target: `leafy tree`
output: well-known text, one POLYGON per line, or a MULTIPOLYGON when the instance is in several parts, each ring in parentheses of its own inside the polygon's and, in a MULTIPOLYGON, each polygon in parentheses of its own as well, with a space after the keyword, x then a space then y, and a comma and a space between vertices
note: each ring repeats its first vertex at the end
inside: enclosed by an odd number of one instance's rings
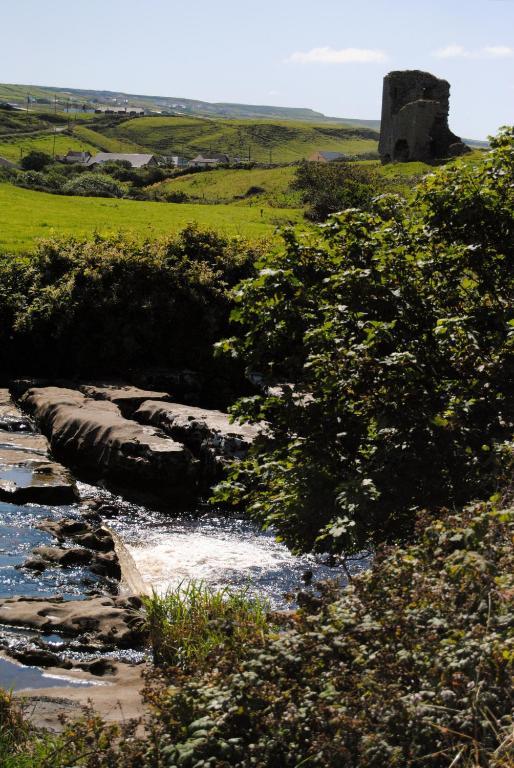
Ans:
POLYGON ((63 186, 63 192, 67 194, 85 196, 116 198, 122 198, 125 194, 125 188, 122 184, 106 174, 95 172, 86 172, 72 179, 63 186))
POLYGON ((425 179, 411 206, 392 195, 380 197, 370 213, 352 209, 332 218, 314 235, 285 234, 285 247, 258 262, 257 275, 243 282, 236 291, 233 319, 242 325, 242 336, 224 341, 218 348, 240 359, 268 385, 263 395, 241 400, 233 411, 244 420, 269 423, 259 449, 232 471, 231 482, 218 488, 218 498, 245 503, 253 514, 296 550, 351 551, 410 535, 417 510, 462 504, 480 494, 492 492, 501 471, 502 443, 512 438, 514 377, 513 361, 514 165, 514 129, 505 129, 492 143, 492 150, 483 162, 443 169, 425 179))
POLYGON ((367 168, 354 163, 342 162, 321 163, 304 161, 298 168, 292 185, 293 189, 301 190, 303 203, 308 205, 307 217, 318 222, 323 221, 331 214, 351 207, 368 208, 373 198, 380 190, 382 183, 377 173, 367 168))
POLYGON ((22 170, 40 171, 53 162, 52 156, 40 151, 30 151, 27 155, 23 156, 20 163, 22 170))

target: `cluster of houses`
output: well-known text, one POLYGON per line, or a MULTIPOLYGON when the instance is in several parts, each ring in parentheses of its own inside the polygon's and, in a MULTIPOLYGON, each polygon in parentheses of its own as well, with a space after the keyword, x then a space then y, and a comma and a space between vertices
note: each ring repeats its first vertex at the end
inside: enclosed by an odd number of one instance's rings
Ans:
POLYGON ((177 155, 165 157, 159 157, 153 154, 133 153, 122 153, 100 152, 93 156, 88 152, 70 151, 61 160, 67 163, 77 163, 92 167, 103 163, 121 161, 127 162, 134 168, 140 168, 162 164, 179 168, 210 168, 222 165, 227 165, 231 162, 229 156, 225 154, 213 153, 206 157, 201 154, 190 160, 177 155))
MULTIPOLYGON (((89 166, 93 166, 108 162, 123 161, 128 162, 134 168, 141 168, 150 166, 163 165, 179 168, 202 168, 206 169, 224 165, 228 165, 232 162, 236 164, 242 162, 239 158, 231 158, 227 154, 217 153, 211 153, 207 156, 200 154, 190 160, 178 155, 161 157, 153 154, 133 153, 120 153, 100 152, 93 156, 89 152, 69 151, 61 160, 68 163, 77 163, 89 166)), ((348 160, 349 156, 340 152, 328 151, 317 151, 308 157, 308 161, 326 163, 348 160)))

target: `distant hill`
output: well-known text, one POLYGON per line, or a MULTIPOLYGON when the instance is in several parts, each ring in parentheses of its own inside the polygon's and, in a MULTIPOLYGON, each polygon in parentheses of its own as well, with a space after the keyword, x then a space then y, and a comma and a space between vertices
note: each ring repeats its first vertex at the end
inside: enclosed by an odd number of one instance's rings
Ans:
POLYGON ((213 103, 181 97, 152 96, 104 90, 75 89, 71 88, 65 89, 52 87, 16 84, 0 84, 0 101, 10 102, 25 106, 28 98, 41 106, 53 107, 57 99, 58 108, 62 110, 67 104, 79 106, 84 104, 89 108, 112 106, 122 108, 126 106, 141 107, 149 111, 175 114, 225 118, 272 118, 284 120, 295 120, 315 122, 343 123, 379 130, 380 122, 376 120, 363 120, 352 118, 330 117, 308 108, 296 108, 262 105, 253 105, 225 103, 213 103))

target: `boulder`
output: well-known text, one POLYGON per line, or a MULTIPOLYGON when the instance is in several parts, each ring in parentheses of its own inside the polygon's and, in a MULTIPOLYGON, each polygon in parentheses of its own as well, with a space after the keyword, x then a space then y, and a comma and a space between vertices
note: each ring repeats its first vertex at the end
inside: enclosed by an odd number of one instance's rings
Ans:
POLYGON ((33 554, 38 558, 52 565, 65 566, 87 565, 91 563, 94 554, 89 550, 83 547, 71 548, 65 548, 43 545, 33 549, 33 554))
POLYGON ((41 430, 49 439, 53 452, 68 462, 93 472, 96 478, 110 478, 152 493, 169 495, 190 491, 196 485, 197 463, 187 447, 167 437, 154 428, 131 421, 123 417, 115 404, 106 400, 92 400, 79 391, 55 387, 29 389, 22 400, 24 406, 33 414, 41 430))
POLYGON ((184 443, 200 460, 204 479, 212 480, 222 476, 227 465, 231 460, 244 458, 253 442, 261 432, 261 428, 253 425, 232 423, 228 414, 217 410, 209 410, 182 404, 158 402, 149 400, 143 403, 134 414, 134 419, 143 424, 149 424, 157 427, 171 437, 184 443))

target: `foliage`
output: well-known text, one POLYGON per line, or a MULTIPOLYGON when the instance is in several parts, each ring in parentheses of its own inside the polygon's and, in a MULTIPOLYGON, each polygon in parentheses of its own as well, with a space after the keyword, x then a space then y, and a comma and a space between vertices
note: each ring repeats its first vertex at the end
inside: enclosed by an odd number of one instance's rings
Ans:
POLYGON ((174 687, 156 697, 162 723, 161 754, 170 766, 210 766, 214 768, 295 768, 303 764, 328 768, 410 768, 421 764, 427 768, 448 768, 452 763, 467 768, 508 768, 514 758, 514 739, 512 713, 514 555, 511 542, 514 525, 514 513, 480 505, 430 524, 414 547, 379 552, 371 571, 356 578, 342 594, 326 585, 324 599, 312 600, 314 612, 300 611, 292 629, 277 636, 264 647, 250 648, 237 666, 219 664, 202 679, 193 678, 178 692, 174 687))
POLYGON ((267 603, 257 596, 250 596, 247 590, 236 590, 226 587, 215 591, 202 582, 193 580, 182 584, 160 596, 155 592, 149 597, 143 598, 145 624, 150 637, 156 663, 197 669, 209 662, 218 654, 226 654, 238 650, 250 641, 256 644, 262 642, 268 631, 267 616, 269 609, 267 603))
POLYGON ((74 178, 65 184, 62 191, 67 194, 96 197, 110 197, 119 198, 124 196, 126 191, 125 186, 107 174, 96 172, 84 173, 74 178))
POLYGON ((234 467, 230 484, 219 488, 218 498, 246 504, 252 513, 296 550, 353 551, 411 535, 416 509, 458 505, 493 491, 501 471, 502 443, 512 437, 514 376, 513 364, 514 166, 514 130, 501 132, 484 164, 444 169, 426 178, 412 206, 392 196, 380 197, 373 212, 350 210, 329 220, 316 237, 285 233, 285 248, 260 260, 255 276, 243 282, 235 293, 238 304, 232 318, 242 324, 243 336, 220 343, 219 348, 240 359, 267 384, 279 383, 261 395, 240 401, 234 414, 252 422, 268 421, 268 443, 234 467))
POLYGON ((53 162, 51 156, 41 151, 33 150, 21 158, 20 164, 23 170, 32 171, 40 171, 53 162))
POLYGON ((2 371, 26 372, 30 369, 36 375, 67 375, 100 372, 124 372, 149 366, 190 367, 199 370, 212 368, 212 345, 227 330, 229 309, 228 289, 247 273, 258 250, 239 238, 228 239, 212 231, 204 231, 191 224, 178 235, 153 242, 139 243, 120 236, 108 238, 94 237, 88 240, 49 240, 40 244, 32 257, 0 256, 0 302, 2 371))
POLYGON ((368 209, 374 196, 380 191, 381 177, 370 167, 347 162, 335 162, 325 163, 305 161, 298 166, 292 188, 302 191, 302 201, 308 205, 307 217, 315 221, 324 221, 331 214, 347 208, 359 208, 368 209))

